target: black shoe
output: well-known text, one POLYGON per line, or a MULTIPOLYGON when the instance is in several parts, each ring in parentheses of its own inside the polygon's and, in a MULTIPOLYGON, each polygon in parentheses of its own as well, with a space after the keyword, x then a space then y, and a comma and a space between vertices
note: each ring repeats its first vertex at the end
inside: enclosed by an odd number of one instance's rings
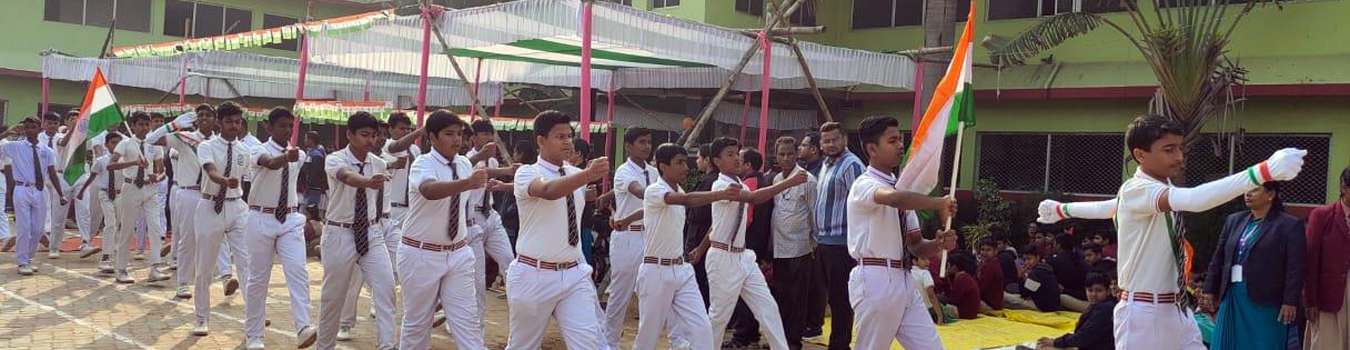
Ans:
POLYGON ((721 349, 748 349, 755 344, 747 341, 733 338, 733 339, 725 341, 722 345, 721 349))
POLYGON ((805 338, 812 338, 821 336, 823 333, 821 328, 813 327, 808 327, 803 330, 802 337, 805 338))

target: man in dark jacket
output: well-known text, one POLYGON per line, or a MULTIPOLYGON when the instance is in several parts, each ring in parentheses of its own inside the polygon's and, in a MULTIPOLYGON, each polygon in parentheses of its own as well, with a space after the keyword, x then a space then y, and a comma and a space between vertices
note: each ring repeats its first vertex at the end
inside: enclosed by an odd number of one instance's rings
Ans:
POLYGON ((1042 338, 1038 341, 1038 349, 1052 349, 1075 348, 1082 350, 1107 350, 1115 348, 1113 330, 1113 310, 1117 301, 1110 293, 1110 279, 1103 274, 1091 273, 1086 279, 1087 287, 1085 293, 1092 304, 1088 310, 1080 316, 1074 332, 1054 339, 1042 338))

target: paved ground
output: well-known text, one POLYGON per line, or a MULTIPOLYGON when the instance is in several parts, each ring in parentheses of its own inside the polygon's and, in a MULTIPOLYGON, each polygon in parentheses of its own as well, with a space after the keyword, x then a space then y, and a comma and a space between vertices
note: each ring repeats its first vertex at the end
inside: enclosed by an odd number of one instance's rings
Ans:
MULTIPOLYGON (((213 285, 211 332, 209 336, 197 337, 189 335, 194 318, 191 301, 174 301, 174 290, 167 284, 161 286, 140 282, 130 285, 116 285, 110 276, 97 273, 95 257, 80 260, 77 253, 64 253, 60 259, 48 259, 43 250, 33 262, 41 270, 34 276, 19 276, 14 266, 13 253, 0 253, 0 349, 242 349, 244 337, 242 328, 244 316, 242 292, 226 298, 220 283, 213 285)), ((294 349, 296 329, 289 315, 289 298, 280 267, 276 264, 269 290, 267 316, 274 323, 267 328, 266 341, 269 349, 294 349)), ((492 349, 504 349, 507 333, 506 301, 498 293, 488 292, 487 345, 492 349)), ((361 314, 351 342, 339 342, 339 349, 375 349, 373 319, 361 314)), ((319 293, 322 270, 317 260, 310 259, 308 266, 310 274, 311 316, 317 324, 319 293)), ((455 346, 443 328, 433 332, 433 349, 451 349, 455 346)), ((542 349, 565 349, 555 327, 551 326, 542 349)), ((146 277, 145 261, 132 261, 134 279, 142 280, 146 277)), ((637 322, 629 320, 623 347, 630 346, 637 322)), ((358 310, 369 310, 369 296, 363 293, 358 310)))

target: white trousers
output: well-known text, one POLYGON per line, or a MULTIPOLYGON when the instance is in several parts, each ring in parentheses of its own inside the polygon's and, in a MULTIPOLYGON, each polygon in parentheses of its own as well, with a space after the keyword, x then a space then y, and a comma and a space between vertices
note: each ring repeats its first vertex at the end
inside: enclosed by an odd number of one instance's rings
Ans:
POLYGON ((558 328, 568 349, 605 349, 598 317, 597 296, 590 277, 593 270, 589 265, 583 264, 562 271, 544 270, 513 261, 508 269, 506 276, 510 328, 507 349, 534 350, 541 348, 541 343, 550 319, 558 320, 558 328))
POLYGON ((378 349, 393 349, 397 340, 394 317, 395 302, 393 273, 383 239, 376 231, 369 232, 367 253, 362 255, 357 252, 353 230, 325 225, 320 248, 324 273, 322 280, 318 341, 318 350, 332 350, 336 344, 336 335, 347 295, 357 271, 360 271, 362 276, 371 286, 372 301, 376 312, 376 329, 378 349))
POLYGON ((70 186, 63 186, 64 192, 57 192, 49 183, 45 191, 48 200, 49 210, 44 228, 49 234, 49 252, 59 252, 61 244, 64 240, 65 236, 65 225, 70 203, 61 204, 61 198, 68 198, 68 194, 71 189, 70 186))
POLYGON ((430 348, 430 334, 437 305, 441 305, 447 318, 447 327, 458 349, 485 349, 482 323, 479 318, 482 312, 475 301, 475 295, 482 292, 475 290, 470 276, 480 273, 474 267, 473 254, 467 249, 461 248, 454 251, 433 252, 399 243, 398 267, 403 296, 403 316, 399 343, 401 349, 422 350, 430 348))
MULTIPOLYGON (((4 222, 6 223, 0 224, 0 240, 11 238, 13 234, 10 229, 8 222, 4 222)), ((7 198, 7 191, 6 186, 0 184, 0 198, 7 198)), ((0 173, 0 181, 6 181, 4 175, 0 173)))
MULTIPOLYGON (((242 200, 225 201, 221 213, 215 213, 213 201, 199 200, 194 219, 194 235, 196 250, 196 267, 193 299, 197 321, 204 322, 209 321, 210 295, 210 286, 212 279, 212 271, 217 271, 218 255, 221 250, 223 240, 228 240, 234 263, 241 272, 248 271, 247 264, 249 260, 247 255, 244 232, 247 207, 242 200)), ((250 286, 247 278, 240 278, 242 286, 246 292, 250 286)))
MULTIPOLYGON (((353 273, 343 306, 340 326, 355 327, 358 319, 356 310, 361 289, 369 286, 369 282, 358 269, 353 273)), ((390 265, 393 272, 394 282, 398 282, 397 260, 394 259, 396 249, 400 244, 397 238, 391 242, 387 237, 398 234, 401 238, 401 232, 395 232, 394 229, 400 225, 389 220, 380 220, 382 221, 371 226, 371 237, 380 237, 383 241, 390 258, 390 265)), ((395 305, 397 305, 397 291, 395 297, 395 305)), ((372 315, 374 310, 372 304, 372 315)))
POLYGON ((101 232, 102 238, 101 245, 103 257, 110 257, 114 255, 116 251, 116 246, 120 241, 118 238, 118 233, 120 229, 114 200, 109 197, 107 192, 101 190, 92 195, 98 198, 95 202, 97 202, 102 218, 102 225, 101 232))
MULTIPOLYGON (((510 262, 515 259, 511 243, 499 216, 494 211, 487 219, 468 227, 470 241, 469 245, 474 255, 476 271, 480 272, 473 275, 474 287, 476 291, 477 305, 481 311, 486 309, 486 258, 491 257, 496 263, 499 270, 499 274, 505 278, 510 262)), ((480 316, 480 323, 485 323, 485 311, 480 316)))
POLYGON ((925 308, 922 296, 913 281, 907 270, 876 266, 866 266, 858 265, 849 274, 849 302, 854 310, 855 348, 862 349, 889 349, 893 340, 898 340, 905 349, 922 350, 943 348, 934 324, 925 308))
MULTIPOLYGON (((145 213, 139 217, 136 223, 136 234, 134 242, 138 245, 138 249, 143 251, 147 248, 144 243, 147 238, 147 234, 153 224, 157 223, 161 229, 160 239, 163 240, 164 232, 166 232, 167 223, 164 214, 164 208, 167 204, 167 182, 162 181, 155 184, 155 190, 151 200, 155 201, 158 205, 156 211, 145 213)), ((157 255, 160 247, 153 248, 157 255)))
MULTIPOLYGON (((93 231, 97 228, 95 226, 101 218, 101 214, 93 202, 99 198, 95 189, 91 188, 83 194, 82 198, 76 199, 74 195, 70 196, 75 213, 75 221, 82 240, 82 244, 88 244, 92 238, 93 231)), ((89 174, 86 173, 73 185, 70 191, 72 194, 82 188, 89 179, 89 174)))
POLYGON ((50 208, 47 202, 47 195, 42 191, 30 186, 20 186, 16 184, 13 199, 17 237, 16 254, 15 252, 17 266, 29 265, 36 250, 41 237, 46 229, 44 225, 48 217, 47 212, 50 208))
POLYGON ((306 249, 303 226, 306 221, 305 215, 298 213, 290 213, 284 217, 284 222, 278 222, 274 215, 251 211, 248 217, 244 243, 249 259, 245 298, 246 319, 245 326, 246 336, 250 339, 264 337, 266 301, 273 263, 273 255, 277 257, 282 266, 290 298, 289 302, 295 329, 299 330, 310 325, 310 306, 309 277, 306 267, 306 249))
MULTIPOLYGON (((684 264, 673 266, 663 266, 652 264, 643 264, 638 268, 636 291, 638 296, 639 322, 637 334, 633 349, 643 350, 654 349, 662 329, 666 328, 679 333, 680 342, 687 343, 690 349, 714 349, 711 331, 711 324, 699 289, 695 279, 692 265, 684 264)), ((672 344, 678 343, 672 339, 672 344)))
MULTIPOLYGON (((125 271, 130 257, 129 243, 134 233, 135 226, 128 223, 135 223, 140 219, 160 212, 161 208, 156 198, 153 187, 136 188, 130 184, 123 184, 123 191, 118 194, 114 202, 117 213, 119 225, 118 242, 116 247, 115 262, 115 268, 119 271, 125 271)), ((154 220, 150 220, 147 234, 152 252, 148 257, 150 266, 157 266, 160 261, 159 251, 162 245, 162 240, 164 233, 164 227, 154 220)))
MULTIPOLYGON (((172 192, 171 209, 171 218, 174 229, 173 240, 173 253, 181 264, 174 274, 178 286, 187 286, 195 281, 197 258, 196 253, 197 249, 195 235, 195 221, 198 203, 202 200, 200 191, 177 188, 172 192)), ((229 268, 225 265, 217 268, 229 268)))
POLYGON ((1135 301, 1130 298, 1118 302, 1114 309, 1113 318, 1113 326, 1116 349, 1124 350, 1147 349, 1163 349, 1202 350, 1206 349, 1192 311, 1188 310, 1183 311, 1175 304, 1157 304, 1140 301, 1135 301))
POLYGON ((710 249, 707 254, 705 263, 709 283, 710 317, 712 328, 713 344, 722 344, 724 333, 739 298, 744 301, 753 313, 771 349, 777 350, 788 349, 778 307, 758 266, 754 252, 750 250, 734 253, 719 249, 710 249))
POLYGON ((624 328, 624 322, 627 317, 629 303, 636 289, 639 265, 643 265, 642 260, 645 246, 641 231, 632 232, 626 231, 614 231, 609 238, 610 243, 609 256, 611 261, 610 266, 610 280, 607 291, 608 295, 605 311, 606 331, 607 343, 612 348, 618 348, 624 328))

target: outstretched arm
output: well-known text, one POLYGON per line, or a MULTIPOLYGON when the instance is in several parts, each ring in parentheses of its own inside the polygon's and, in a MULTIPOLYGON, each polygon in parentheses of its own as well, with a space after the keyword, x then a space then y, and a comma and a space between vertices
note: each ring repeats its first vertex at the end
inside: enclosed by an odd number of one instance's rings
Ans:
POLYGON ((1200 212, 1214 208, 1250 190, 1260 186, 1265 182, 1290 180, 1296 177, 1301 170, 1306 150, 1287 148, 1276 152, 1266 161, 1253 166, 1242 172, 1192 188, 1169 188, 1159 195, 1156 203, 1158 211, 1163 212, 1173 211, 1200 212))
POLYGON ((1043 224, 1052 224, 1062 220, 1074 218, 1085 219, 1110 219, 1114 217, 1117 209, 1117 200, 1113 198, 1106 200, 1098 201, 1078 202, 1064 203, 1052 200, 1044 200, 1039 204, 1038 211, 1039 216, 1037 221, 1043 224))

